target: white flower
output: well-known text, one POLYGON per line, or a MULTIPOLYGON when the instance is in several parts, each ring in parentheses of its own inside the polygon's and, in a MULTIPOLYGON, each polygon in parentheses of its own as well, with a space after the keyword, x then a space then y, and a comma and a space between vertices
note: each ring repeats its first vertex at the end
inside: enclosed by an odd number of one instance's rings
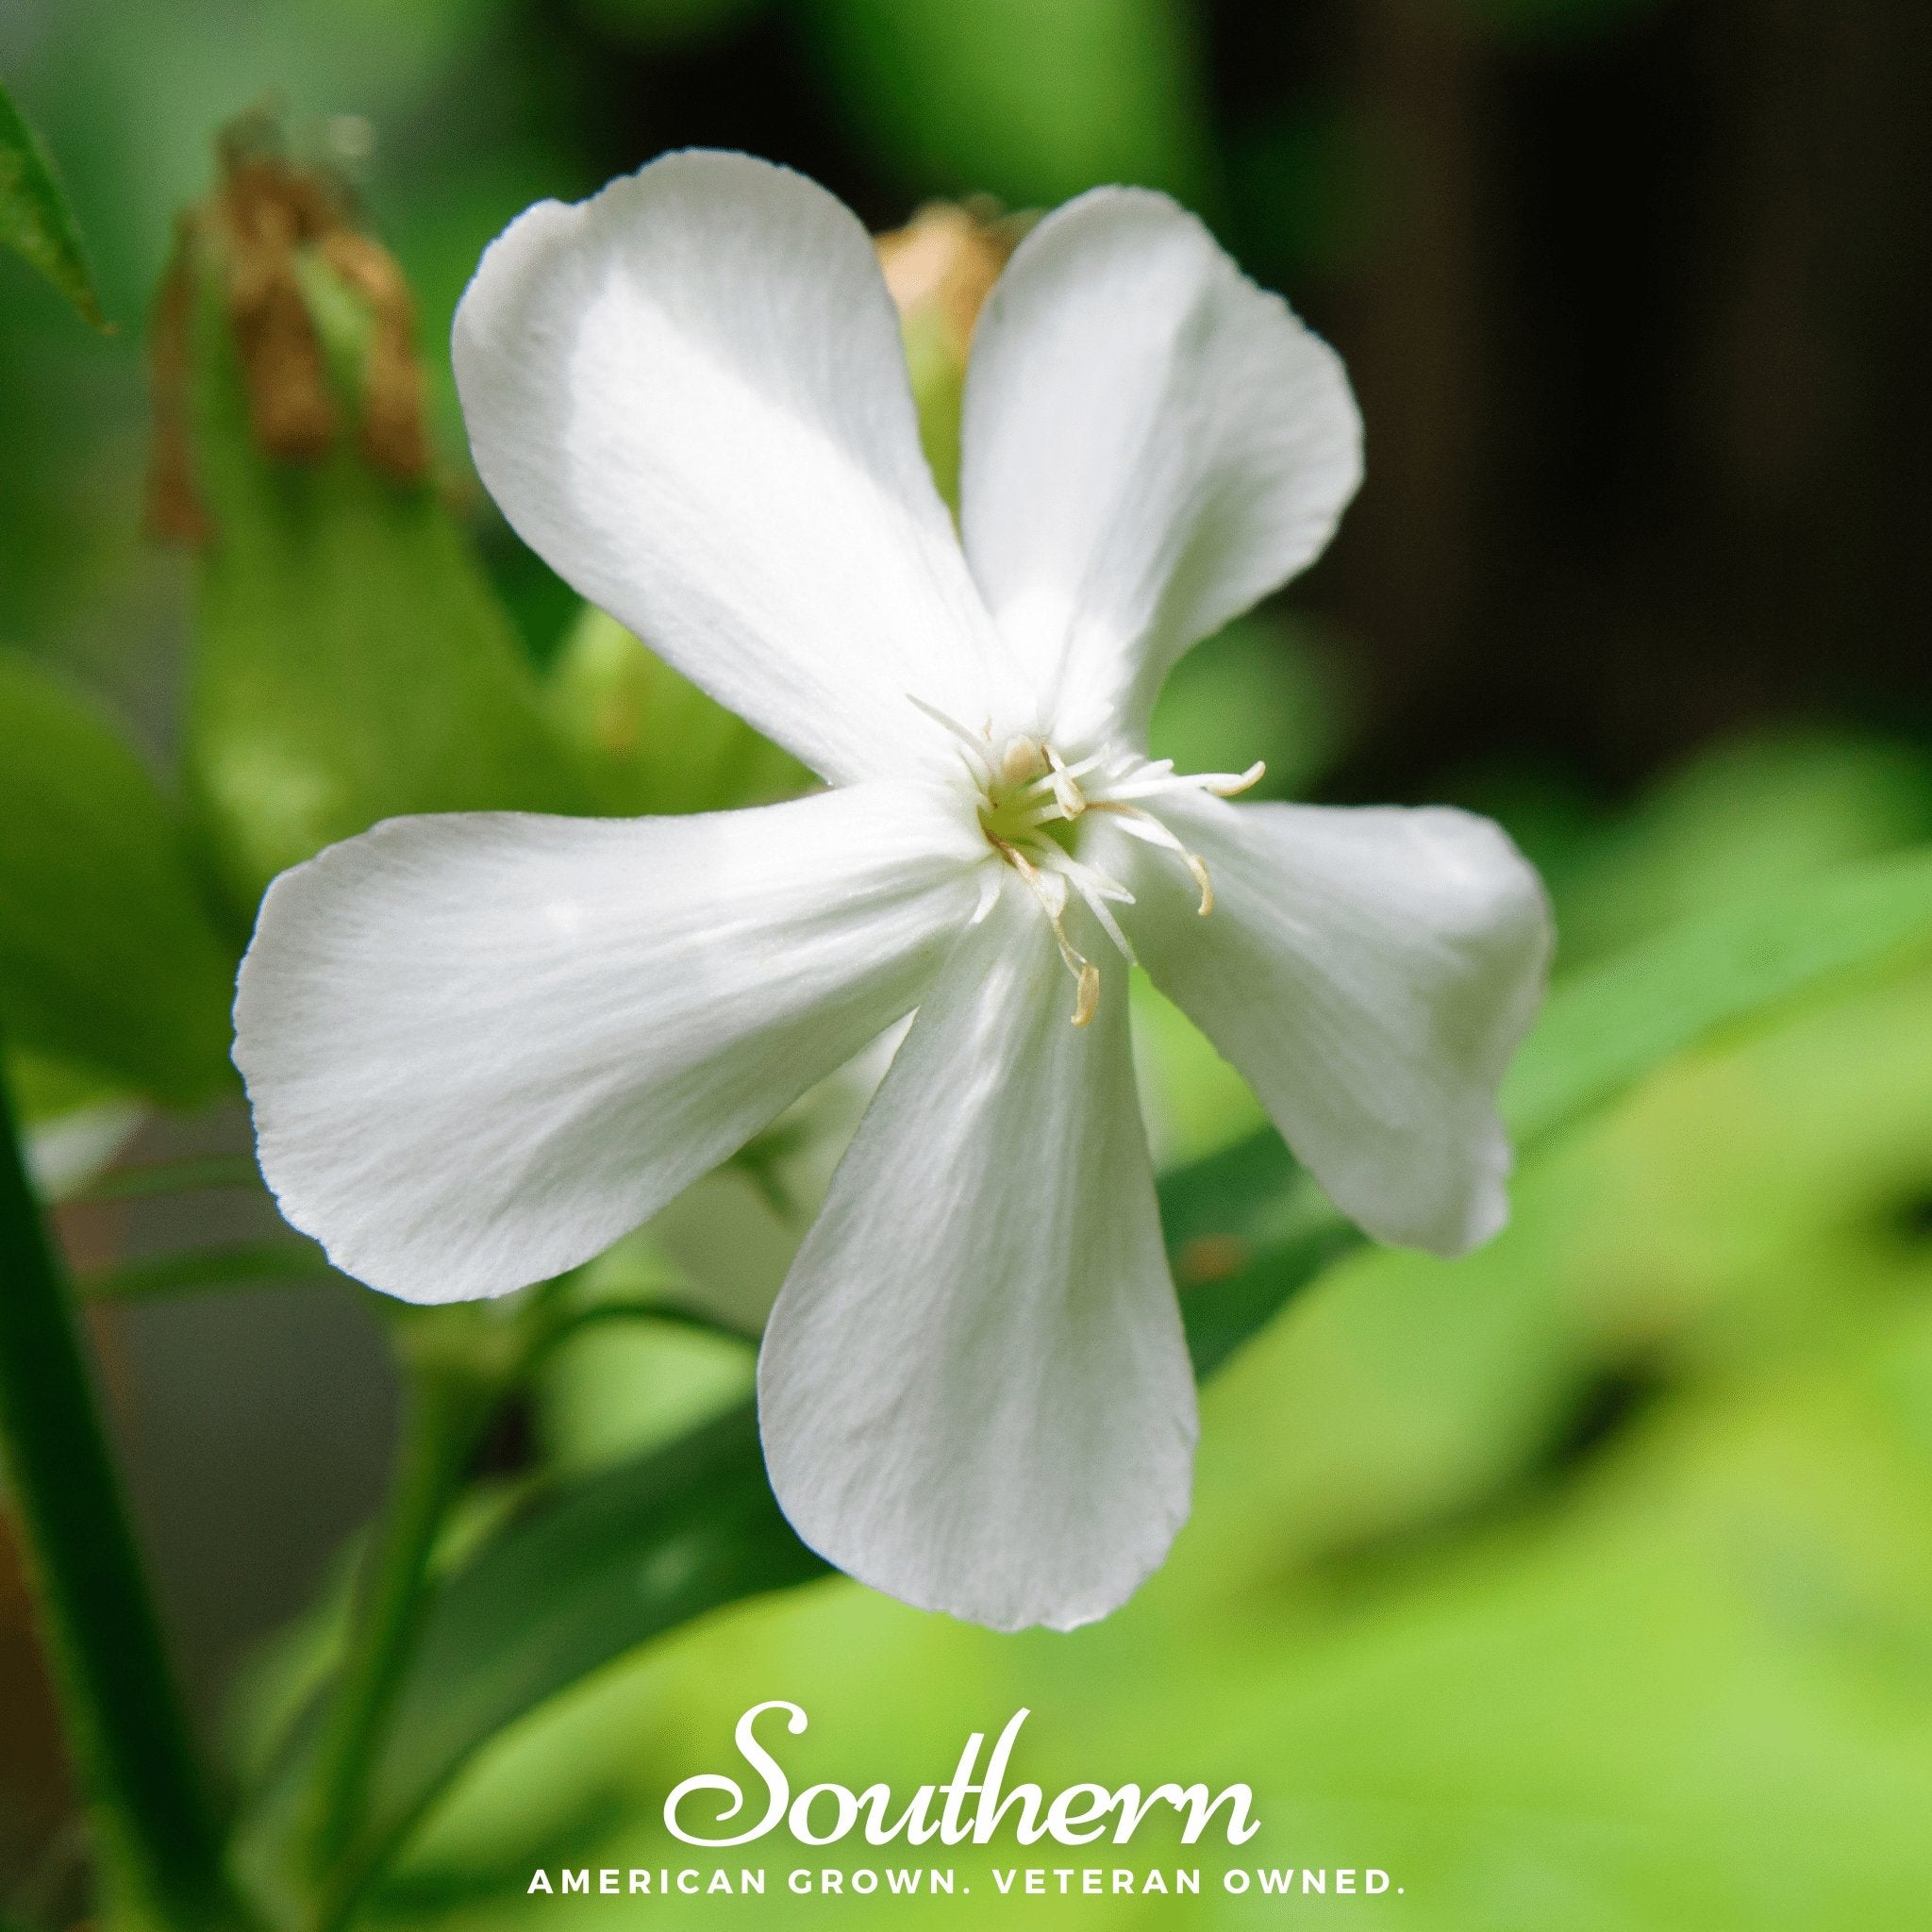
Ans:
POLYGON ((958 536, 923 462, 894 314, 864 229, 838 201, 797 175, 732 154, 667 157, 581 205, 531 208, 487 252, 456 320, 455 366, 477 466, 510 522, 575 588, 827 779, 827 791, 762 809, 625 823, 491 813, 391 821, 282 875, 270 891, 240 980, 237 1055, 254 1102, 262 1167, 287 1215, 352 1275, 416 1302, 498 1294, 576 1265, 642 1221, 910 1008, 919 1009, 772 1311, 758 1376, 762 1431, 774 1488, 799 1534, 849 1573, 905 1600, 1002 1628, 1075 1625, 1109 1612, 1160 1562, 1188 1510, 1196 1407, 1129 1062, 1126 956, 1130 950, 1249 1079, 1296 1153, 1343 1209, 1379 1238, 1455 1253, 1502 1225, 1508 1156, 1492 1093, 1541 995, 1550 935, 1536 876, 1494 825, 1456 811, 1225 804, 1252 774, 1181 776, 1145 752, 1150 705, 1175 658, 1314 558, 1359 479, 1359 421, 1339 359, 1166 198, 1120 189, 1089 193, 1039 223, 1013 257, 980 319, 966 396, 958 536))

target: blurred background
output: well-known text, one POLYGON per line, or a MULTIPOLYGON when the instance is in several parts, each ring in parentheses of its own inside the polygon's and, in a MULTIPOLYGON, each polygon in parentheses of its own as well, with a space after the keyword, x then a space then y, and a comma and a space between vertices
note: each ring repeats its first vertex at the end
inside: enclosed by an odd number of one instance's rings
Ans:
MULTIPOLYGON (((440 462, 538 667, 561 650, 576 603, 498 522, 468 474, 444 348, 453 307, 484 242, 532 199, 576 196, 671 146, 737 146, 803 168, 886 231, 935 196, 1037 209, 1113 179, 1168 189, 1341 349, 1368 421, 1368 480, 1330 554, 1283 598, 1185 663, 1159 728, 1193 766, 1267 757, 1279 791, 1333 802, 1456 800, 1497 814, 1546 871, 1572 974, 1701 911, 1932 838, 1932 12, 1911 0, 12 0, 0 13, 0 72, 59 160, 119 334, 95 340, 12 258, 0 258, 0 640, 84 685, 164 767, 180 735, 192 604, 191 561, 143 535, 144 320, 182 208, 209 186, 213 130, 254 108, 348 181, 416 289, 440 462)), ((1268 1864, 1385 1866, 1404 1894, 1320 1914, 1471 1932, 1922 1925, 1932 1870, 1932 972, 1901 959, 1674 1065, 1524 1174, 1511 1231, 1456 1267, 1385 1253, 1350 1261, 1279 1319, 1208 1389, 1198 1513, 1168 1567, 1124 1613, 1074 1639, 993 1639, 830 1581, 726 1612, 609 1672, 494 1746, 436 1815, 379 1910, 397 1924, 507 1926, 533 1863, 658 1863, 657 1806, 677 1777, 723 1765, 736 1713, 769 1695, 807 1704, 824 1776, 913 1782, 948 1771, 963 1735, 1032 1705, 1033 1776, 1251 1781, 1268 1864)), ((330 1579, 380 1491, 394 1408, 381 1340, 358 1291, 328 1285, 189 1292, 99 1317, 95 1336, 177 1649, 207 1730, 238 1757, 305 1641, 286 1626, 330 1579)), ((749 1349, 669 1330, 587 1338, 491 1451, 503 1469, 594 1463, 741 1393, 749 1349)), ((0 1902, 31 1920, 71 1884, 71 1810, 17 1571, 0 1566, 0 1902)), ((783 1271, 785 1202, 737 1173, 706 1183, 653 1234, 655 1257, 750 1309, 783 1271)), ((1169 1159, 1211 1153, 1257 1124, 1252 1101, 1148 1001, 1149 1115, 1169 1159)), ((122 1260, 271 1227, 266 1202, 234 1189, 165 1205, 79 1203, 62 1214, 75 1257, 122 1260)), ((248 1146, 234 1106, 142 1125, 145 1149, 224 1158, 248 1146)), ((1164 1910, 1092 1901, 1035 1909, 1101 1925, 1164 1910)), ((1268 1908, 1209 1892, 1197 1915, 1243 1923, 1268 1908)), ((785 1899, 766 1918, 839 1912, 785 1899)))

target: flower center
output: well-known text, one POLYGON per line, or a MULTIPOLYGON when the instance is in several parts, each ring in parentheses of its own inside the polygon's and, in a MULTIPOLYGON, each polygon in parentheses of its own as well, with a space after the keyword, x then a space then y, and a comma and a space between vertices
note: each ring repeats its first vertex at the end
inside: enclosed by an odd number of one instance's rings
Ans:
MULTIPOLYGON (((1135 903, 1127 887, 1075 856, 1074 827, 1086 814, 1106 814, 1120 830, 1169 853, 1185 866, 1199 890, 1201 917, 1213 911, 1213 888, 1206 864, 1141 802, 1177 791, 1202 791, 1231 797, 1260 779, 1266 767, 1258 761, 1243 774, 1176 774, 1171 759, 1150 760, 1132 751, 1107 747, 1069 762, 1048 739, 1021 734, 996 745, 989 728, 976 734, 915 698, 913 702, 955 736, 979 796, 978 822, 991 847, 1020 875, 1038 901, 1076 989, 1073 1024, 1084 1027, 1098 1008, 1100 970, 1073 944, 1064 925, 1070 898, 1077 895, 1124 959, 1132 963, 1135 954, 1110 906, 1135 903)), ((996 891, 996 879, 975 917, 985 917, 996 891)))

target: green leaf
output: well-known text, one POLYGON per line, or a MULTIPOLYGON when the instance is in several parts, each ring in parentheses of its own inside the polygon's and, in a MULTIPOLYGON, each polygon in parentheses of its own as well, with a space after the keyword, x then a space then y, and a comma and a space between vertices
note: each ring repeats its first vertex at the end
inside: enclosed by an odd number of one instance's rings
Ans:
POLYGON ((1267 768, 1252 796, 1257 799, 1304 797, 1347 747, 1349 708, 1334 667, 1341 654, 1328 651, 1313 627, 1272 613, 1253 613, 1236 620, 1181 658, 1162 688, 1150 724, 1151 751, 1158 757, 1172 757, 1179 771, 1241 771, 1258 757, 1267 768))
POLYGON ((0 242, 16 252, 49 280, 86 321, 97 328, 107 328, 71 208, 44 149, 4 87, 0 84, 0 242))
POLYGON ((777 1508, 765 1476, 754 1412, 748 1404, 669 1446, 557 1486, 522 1509, 451 1576, 432 1605, 368 1783, 368 1811, 347 1860, 353 1873, 373 1873, 457 1772, 497 1732, 645 1641, 718 1607, 819 1576, 828 1566, 799 1541, 777 1508))
POLYGON ((627 815, 688 812, 766 803, 796 794, 815 782, 807 769, 662 661, 612 618, 588 605, 573 624, 550 675, 548 691, 552 718, 589 776, 601 810, 627 815))
MULTIPOLYGON (((260 892, 276 873, 390 815, 492 808, 571 811, 590 805, 584 786, 546 721, 536 674, 419 450, 376 447, 374 405, 378 368, 396 377, 394 327, 323 258, 299 252, 291 267, 312 336, 288 295, 275 363, 259 345, 245 369, 227 292, 235 248, 218 199, 191 225, 176 270, 188 376, 174 525, 199 534, 198 625, 189 719, 188 765, 200 823, 238 926, 250 922, 260 892)), ((338 228, 329 239, 384 265, 379 250, 338 228)), ((388 400, 408 404, 407 374, 388 400)), ((291 273, 291 264, 270 261, 261 274, 291 273)))
POLYGON ((132 749, 89 703, 19 655, 0 651, 0 1024, 21 1043, 75 1062, 168 1103, 203 1099, 227 1078, 234 959, 204 910, 178 837, 175 813, 132 749))
POLYGON ((1932 851, 1923 850, 1833 870, 1679 926, 1557 987, 1503 1090, 1504 1113, 1520 1145, 1530 1145, 1611 1100, 1663 1061, 1713 1033, 1810 990, 1833 975, 1866 965, 1910 945, 1932 945, 1932 851))
POLYGON ((164 1254, 78 1277, 75 1286, 84 1299, 127 1303, 182 1292, 258 1285, 262 1283, 339 1279, 318 1245, 297 1238, 282 1237, 200 1250, 164 1254))
POLYGON ((1197 201, 1208 171, 1191 12, 1173 0, 978 0, 973 5, 936 5, 933 0, 797 0, 812 27, 812 45, 857 119, 908 182, 952 193, 989 192, 1015 207, 1055 204, 1097 184, 1129 180, 1197 201))
POLYGON ((1363 1237, 1328 1204, 1272 1129, 1161 1177, 1159 1195, 1169 1257, 1179 1294, 1185 1331, 1197 1379, 1207 1379, 1299 1291, 1342 1254, 1360 1244, 1363 1237))
MULTIPOLYGON (((1521 1155, 1610 1102, 1660 1065, 1728 1025, 1756 1018, 1830 979, 1910 947, 1932 947, 1932 851, 1844 867, 1677 927, 1557 989, 1504 1087, 1503 1109, 1521 1155)), ((1162 1177, 1160 1203, 1190 1343, 1199 1375, 1207 1376, 1361 1236, 1324 1201, 1271 1130, 1162 1177)))

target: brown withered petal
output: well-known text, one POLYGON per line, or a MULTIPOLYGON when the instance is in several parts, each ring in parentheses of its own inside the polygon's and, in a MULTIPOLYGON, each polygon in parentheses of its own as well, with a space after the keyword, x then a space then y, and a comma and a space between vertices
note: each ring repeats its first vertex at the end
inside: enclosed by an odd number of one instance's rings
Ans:
POLYGON ((347 227, 337 227, 322 239, 321 257, 346 284, 362 295, 373 312, 374 331, 363 375, 362 439, 366 455, 380 468, 404 480, 418 480, 428 472, 429 455, 425 429, 423 372, 412 346, 413 303, 406 279, 394 258, 375 242, 347 227))
POLYGON ((327 385, 322 344, 296 276, 294 251, 298 242, 311 241, 328 210, 316 187, 272 155, 238 156, 231 146, 225 153, 225 176, 214 204, 227 241, 226 305, 240 355, 253 434, 265 452, 283 458, 310 459, 325 454, 334 440, 337 414, 327 385))
POLYGON ((184 219, 158 292, 149 338, 148 357, 154 417, 153 441, 145 490, 145 522, 150 534, 161 540, 199 546, 210 538, 211 525, 193 476, 189 424, 193 291, 190 255, 192 242, 184 219))

